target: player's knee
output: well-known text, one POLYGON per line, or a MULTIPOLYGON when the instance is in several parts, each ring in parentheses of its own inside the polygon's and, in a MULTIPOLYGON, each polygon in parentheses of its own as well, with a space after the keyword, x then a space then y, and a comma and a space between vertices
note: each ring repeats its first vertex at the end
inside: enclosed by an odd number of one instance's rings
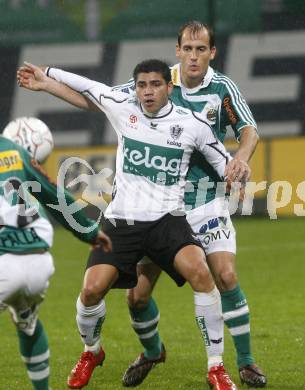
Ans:
POLYGON ((140 309, 147 305, 147 302, 148 304, 150 298, 150 294, 146 294, 143 292, 135 288, 136 289, 133 289, 127 290, 127 303, 130 308, 133 308, 140 309))
POLYGON ((237 277, 236 273, 232 270, 222 270, 216 278, 216 283, 218 287, 221 291, 225 291, 230 290, 236 287, 237 283, 237 277))
POLYGON ((202 292, 209 291, 214 283, 211 275, 207 267, 201 267, 197 269, 190 273, 188 282, 189 282, 194 291, 198 291, 202 292))
POLYGON ((106 295, 106 290, 105 290, 97 283, 90 283, 83 287, 81 294, 81 299, 84 305, 87 306, 92 306, 98 304, 102 298, 106 295))
POLYGON ((26 334, 28 336, 33 336, 33 335, 35 331, 38 318, 38 305, 33 305, 33 307, 31 307, 21 310, 15 310, 14 308, 10 307, 9 308, 10 311, 12 316, 13 321, 15 324, 17 329, 22 332, 26 334))

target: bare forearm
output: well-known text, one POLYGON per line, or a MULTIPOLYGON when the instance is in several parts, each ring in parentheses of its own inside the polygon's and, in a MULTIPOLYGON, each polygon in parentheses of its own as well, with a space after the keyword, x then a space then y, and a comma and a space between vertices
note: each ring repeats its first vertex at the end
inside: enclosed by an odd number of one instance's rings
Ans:
POLYGON ((251 173, 251 169, 248 164, 251 157, 255 150, 259 138, 255 128, 252 126, 247 126, 241 130, 240 142, 239 147, 236 152, 233 159, 227 165, 225 170, 225 174, 229 181, 233 182, 238 181, 242 181, 246 182, 250 177, 251 173))
POLYGON ((49 93, 69 103, 70 104, 82 109, 91 110, 93 105, 90 101, 81 94, 73 90, 64 84, 58 82, 50 78, 48 78, 45 84, 44 91, 49 93))
POLYGON ((255 128, 251 126, 248 126, 244 128, 243 127, 240 139, 240 143, 238 148, 235 154, 234 158, 242 160, 246 162, 249 162, 256 148, 259 138, 259 137, 255 128))
POLYGON ((95 82, 85 77, 69 72, 64 71, 56 68, 49 67, 45 69, 45 71, 48 77, 49 77, 61 85, 65 85, 67 89, 66 88, 67 93, 64 100, 71 104, 76 105, 77 107, 86 109, 92 111, 99 111, 98 107, 88 98, 81 93, 88 90, 95 84, 95 82), (80 95, 84 99, 82 100, 80 99, 80 95), (68 97, 68 100, 65 98, 68 97), (75 95, 79 95, 78 97, 75 95))
MULTIPOLYGON (((20 67, 17 71, 17 81, 18 85, 32 91, 44 91, 57 97, 79 108, 89 110, 96 110, 96 106, 84 96, 80 92, 80 91, 68 86, 67 83, 58 81, 53 78, 49 77, 44 73, 50 69, 43 66, 37 66, 28 62, 24 62, 24 66, 20 67)), ((84 78, 79 78, 82 80, 84 78)))

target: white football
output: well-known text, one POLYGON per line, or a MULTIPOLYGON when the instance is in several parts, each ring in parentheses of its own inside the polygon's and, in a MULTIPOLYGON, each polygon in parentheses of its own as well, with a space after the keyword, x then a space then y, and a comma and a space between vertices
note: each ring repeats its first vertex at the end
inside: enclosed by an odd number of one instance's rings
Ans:
POLYGON ((53 149, 54 145, 53 137, 50 130, 46 124, 38 118, 30 117, 21 117, 9 122, 3 131, 3 136, 13 141, 27 150, 31 155, 34 158, 41 163, 47 159, 53 149))

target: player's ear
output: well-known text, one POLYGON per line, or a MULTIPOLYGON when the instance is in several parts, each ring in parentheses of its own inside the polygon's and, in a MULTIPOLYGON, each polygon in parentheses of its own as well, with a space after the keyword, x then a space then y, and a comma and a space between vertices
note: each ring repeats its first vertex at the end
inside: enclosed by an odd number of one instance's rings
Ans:
POLYGON ((211 54, 210 59, 213 60, 215 58, 216 54, 216 48, 214 45, 211 49, 211 54))
POLYGON ((180 57, 180 47, 178 43, 176 45, 176 57, 180 58, 178 57, 180 57))
POLYGON ((173 83, 171 80, 168 84, 168 96, 170 96, 173 90, 173 83))

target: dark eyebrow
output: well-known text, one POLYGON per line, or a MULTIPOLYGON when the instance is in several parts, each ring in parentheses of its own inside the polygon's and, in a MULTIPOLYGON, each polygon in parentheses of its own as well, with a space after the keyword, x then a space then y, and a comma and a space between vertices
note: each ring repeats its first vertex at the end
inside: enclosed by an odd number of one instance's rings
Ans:
POLYGON ((148 81, 141 80, 139 80, 138 79, 137 84, 144 84, 148 83, 146 84, 158 83, 162 83, 162 80, 158 79, 154 79, 156 80, 151 80, 147 82, 148 81))
POLYGON ((204 44, 194 46, 190 44, 185 44, 181 46, 185 48, 190 48, 195 47, 196 49, 205 48, 209 46, 204 44))

